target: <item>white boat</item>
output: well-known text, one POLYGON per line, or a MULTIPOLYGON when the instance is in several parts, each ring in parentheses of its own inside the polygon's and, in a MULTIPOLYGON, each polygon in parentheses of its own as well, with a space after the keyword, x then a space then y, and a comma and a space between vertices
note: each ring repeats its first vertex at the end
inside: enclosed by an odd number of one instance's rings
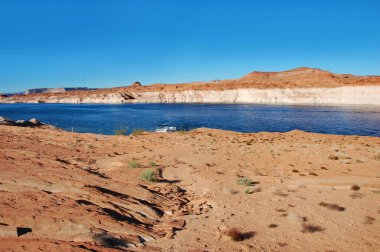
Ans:
POLYGON ((156 126, 155 132, 164 133, 170 132, 174 132, 176 131, 176 127, 167 125, 159 125, 161 126, 156 126))

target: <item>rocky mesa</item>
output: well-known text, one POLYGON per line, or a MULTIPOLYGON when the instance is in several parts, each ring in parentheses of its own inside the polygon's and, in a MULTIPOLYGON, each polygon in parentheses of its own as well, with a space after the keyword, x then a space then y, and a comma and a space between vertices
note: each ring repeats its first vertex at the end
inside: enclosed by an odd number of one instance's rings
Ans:
POLYGON ((253 72, 239 79, 204 82, 199 82, 175 84, 156 84, 144 86, 137 82, 128 87, 119 87, 94 90, 78 90, 56 93, 34 94, 8 96, 0 96, 0 103, 100 103, 109 104, 132 103, 242 103, 265 104, 294 104, 317 105, 321 104, 330 105, 380 105, 380 76, 356 76, 348 74, 336 74, 316 68, 303 67, 281 72, 253 72))

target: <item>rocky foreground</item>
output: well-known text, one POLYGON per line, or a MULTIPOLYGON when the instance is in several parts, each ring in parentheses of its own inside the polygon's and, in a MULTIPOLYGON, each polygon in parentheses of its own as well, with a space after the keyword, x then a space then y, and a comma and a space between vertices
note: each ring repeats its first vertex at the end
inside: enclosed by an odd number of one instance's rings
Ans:
POLYGON ((207 129, 164 134, 139 132, 130 136, 111 136, 71 133, 58 130, 38 127, 31 128, 0 125, 0 251, 247 251, 380 251, 380 138, 351 136, 325 135, 293 131, 286 133, 263 133, 247 134, 207 129))
POLYGON ((132 103, 241 103, 264 104, 294 104, 317 105, 380 105, 380 76, 356 76, 348 74, 336 74, 315 68, 308 68, 304 67, 281 72, 253 72, 239 79, 227 80, 219 80, 208 82, 200 82, 177 84, 155 84, 147 86, 142 86, 137 82, 128 87, 123 87, 104 89, 80 91, 72 91, 57 93, 34 94, 7 96, 0 96, 0 103, 102 103, 109 104, 132 103))

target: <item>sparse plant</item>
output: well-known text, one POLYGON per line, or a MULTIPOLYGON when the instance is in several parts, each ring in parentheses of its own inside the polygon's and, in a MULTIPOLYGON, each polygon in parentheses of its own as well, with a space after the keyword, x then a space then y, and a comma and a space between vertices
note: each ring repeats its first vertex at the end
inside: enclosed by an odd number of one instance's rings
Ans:
POLYGON ((339 160, 339 157, 337 155, 331 154, 327 157, 332 160, 339 160))
POLYGON ((129 167, 132 168, 137 168, 141 167, 140 163, 136 160, 133 160, 129 162, 129 167))
POLYGON ((254 236, 255 234, 255 232, 243 232, 236 228, 230 228, 226 233, 227 236, 232 237, 230 238, 234 241, 242 241, 250 238, 254 236))
POLYGON ((144 131, 143 129, 134 129, 132 132, 132 134, 133 136, 142 135, 144 131))
POLYGON ((250 188, 246 188, 244 191, 245 194, 250 194, 255 193, 253 192, 255 191, 250 188))
POLYGON ((238 178, 237 183, 238 185, 253 186, 254 184, 254 182, 250 179, 246 177, 244 177, 239 179, 238 178))
POLYGON ((360 186, 359 186, 355 184, 353 186, 352 184, 351 190, 356 191, 360 190, 360 186))
POLYGON ((127 128, 119 128, 121 129, 116 129, 115 131, 115 135, 127 135, 127 128))
POLYGON ((341 211, 345 211, 345 207, 342 207, 337 204, 326 203, 324 202, 320 202, 319 204, 320 206, 325 207, 330 210, 341 211))
POLYGON ((154 167, 158 166, 157 165, 154 161, 150 161, 149 164, 149 166, 154 167))
POLYGON ((316 225, 304 223, 302 226, 302 232, 304 233, 308 233, 321 232, 325 229, 321 227, 316 225))
POLYGON ((148 170, 144 171, 141 175, 141 179, 145 181, 151 182, 155 182, 157 180, 157 176, 156 172, 155 172, 152 170, 148 170))
POLYGON ((374 156, 374 159, 378 161, 380 161, 380 153, 376 153, 374 156))

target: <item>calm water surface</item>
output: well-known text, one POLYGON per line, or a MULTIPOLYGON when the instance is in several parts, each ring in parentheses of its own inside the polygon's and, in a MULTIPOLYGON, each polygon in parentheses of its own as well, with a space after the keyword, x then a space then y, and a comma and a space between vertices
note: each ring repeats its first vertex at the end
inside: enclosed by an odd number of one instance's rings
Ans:
POLYGON ((128 128, 128 133, 137 128, 150 131, 154 130, 156 125, 167 123, 178 128, 190 129, 204 127, 246 132, 258 132, 262 131, 277 132, 284 132, 296 129, 312 132, 338 134, 380 136, 380 107, 341 107, 319 106, 291 106, 216 104, 134 104, 112 105, 76 104, 0 104, 0 115, 13 119, 24 119, 37 118, 44 122, 70 131, 112 134, 118 129, 128 128))

